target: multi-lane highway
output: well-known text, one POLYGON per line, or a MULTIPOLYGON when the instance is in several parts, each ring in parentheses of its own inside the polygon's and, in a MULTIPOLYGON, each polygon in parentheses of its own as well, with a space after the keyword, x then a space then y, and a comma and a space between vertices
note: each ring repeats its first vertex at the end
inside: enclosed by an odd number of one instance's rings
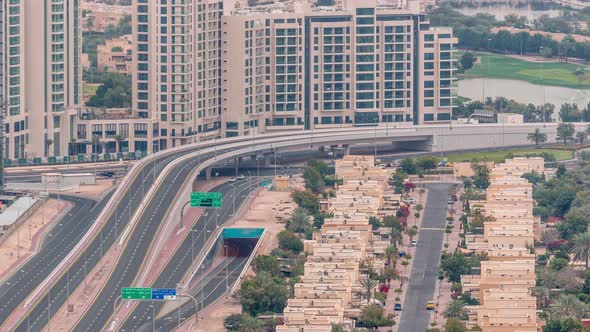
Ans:
MULTIPOLYGON (((195 224, 192 229, 193 234, 186 237, 175 253, 160 274, 152 286, 156 288, 175 288, 189 269, 192 264, 193 256, 204 248, 204 244, 214 232, 218 226, 230 219, 234 212, 234 205, 237 211, 243 203, 250 192, 258 187, 259 182, 250 179, 231 183, 226 183, 212 190, 222 192, 224 198, 222 208, 218 209, 208 208, 195 224), (232 203, 235 198, 235 205, 232 203)), ((122 329, 128 331, 136 331, 140 326, 146 322, 151 313, 150 303, 143 302, 138 305, 122 326, 122 329)), ((267 180, 264 177, 257 181, 267 180)), ((212 300, 214 296, 209 296, 212 300)))
POLYGON ((99 202, 93 200, 70 196, 60 195, 60 198, 72 203, 72 207, 52 228, 46 235, 39 252, 33 256, 17 271, 0 285, 0 321, 4 321, 8 316, 25 298, 57 265, 69 252, 95 220, 110 197, 109 194, 99 202))
POLYGON ((428 327, 431 312, 426 310, 426 302, 433 300, 437 279, 443 241, 450 184, 430 184, 426 186, 429 190, 423 220, 420 231, 408 286, 404 302, 404 308, 401 315, 398 331, 402 332, 417 331, 425 331, 428 327))
MULTIPOLYGON (((49 319, 65 302, 69 292, 73 292, 83 281, 87 272, 92 270, 118 237, 139 204, 142 197, 142 193, 147 191, 153 180, 153 171, 158 172, 175 157, 170 155, 143 169, 133 181, 135 185, 134 190, 126 192, 119 201, 117 207, 110 216, 99 233, 88 240, 89 246, 79 254, 77 258, 70 262, 70 267, 64 270, 57 281, 50 288, 43 292, 43 296, 38 301, 34 302, 29 314, 20 319, 20 324, 16 329, 23 331, 31 329, 37 330, 42 328, 47 324, 49 319)), ((22 293, 23 298, 33 291, 39 282, 30 284, 22 293)), ((79 229, 77 233, 78 237, 76 241, 72 241, 69 250, 77 243, 88 228, 79 229)), ((104 202, 99 210, 97 209, 92 221, 95 221, 104 206, 104 202)), ((46 277, 54 266, 48 266, 42 277, 46 277)), ((16 302, 15 306, 22 302, 16 302)), ((64 259, 64 255, 60 259, 64 259)))
MULTIPOLYGON (((129 175, 119 187, 99 217, 99 222, 94 224, 82 244, 77 244, 75 248, 66 258, 72 262, 64 261, 44 280, 38 285, 44 285, 33 294, 43 294, 48 301, 50 295, 63 293, 63 288, 56 288, 66 274, 75 275, 80 270, 84 256, 90 256, 103 246, 105 252, 122 230, 132 219, 136 221, 125 241, 121 256, 105 287, 105 291, 92 300, 93 303, 112 303, 121 286, 133 284, 155 237, 163 220, 168 217, 170 207, 180 193, 191 181, 192 170, 200 161, 201 166, 208 167, 228 159, 286 148, 308 149, 312 147, 341 144, 346 146, 359 143, 384 142, 408 143, 408 148, 435 149, 478 148, 490 146, 526 144, 526 136, 536 125, 501 125, 501 135, 496 123, 474 126, 457 126, 433 125, 402 128, 347 128, 316 131, 286 132, 248 137, 229 138, 170 149, 150 158, 139 161, 129 175), (143 200, 153 182, 153 178, 162 175, 151 198, 143 200), (165 174, 160 174, 166 165, 169 169, 165 174), (55 283, 56 273, 59 280, 55 283), (137 218, 132 217, 137 211, 137 218)), ((77 325, 77 330, 91 330, 98 325, 103 326, 105 321, 101 322, 85 314, 77 325)), ((52 308, 60 307, 64 300, 52 298, 46 309, 50 317, 52 308)), ((545 130, 550 136, 555 134, 556 125, 548 124, 545 130)), ((81 281, 71 279, 69 287, 77 287, 81 281)), ((41 303, 36 296, 34 310, 38 309, 41 303)), ((40 315, 34 315, 38 322, 37 327, 42 326, 40 315)), ((31 284, 28 293, 35 289, 36 284, 31 284)), ((23 328, 26 319, 22 319, 19 328, 23 328)))
POLYGON ((71 174, 80 173, 86 173, 99 174, 103 172, 115 172, 113 173, 124 175, 131 166, 128 161, 120 163, 116 162, 111 163, 82 164, 60 165, 34 166, 24 167, 6 168, 4 178, 6 182, 41 182, 41 173, 48 173, 55 172, 71 174))

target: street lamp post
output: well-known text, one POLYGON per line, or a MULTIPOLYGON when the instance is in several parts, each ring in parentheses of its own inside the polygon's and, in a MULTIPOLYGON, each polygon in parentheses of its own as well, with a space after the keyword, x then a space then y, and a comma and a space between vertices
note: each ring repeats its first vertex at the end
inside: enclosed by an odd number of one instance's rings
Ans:
POLYGON ((152 332, 155 332, 155 309, 154 305, 150 305, 150 306, 152 309, 152 332))

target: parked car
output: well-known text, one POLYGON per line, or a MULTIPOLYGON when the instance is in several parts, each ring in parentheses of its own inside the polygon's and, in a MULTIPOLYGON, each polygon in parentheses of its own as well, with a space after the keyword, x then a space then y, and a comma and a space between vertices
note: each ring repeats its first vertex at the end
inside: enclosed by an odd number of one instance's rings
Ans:
POLYGON ((398 257, 402 257, 406 256, 406 252, 404 251, 400 251, 398 255, 400 256, 398 257))
POLYGON ((428 301, 426 305, 426 309, 429 310, 433 310, 435 309, 435 305, 434 301, 428 301))
POLYGON ((404 199, 404 203, 409 204, 415 204, 416 202, 417 201, 413 198, 409 198, 405 200, 404 199))
POLYGON ((394 306, 394 310, 397 311, 401 311, 402 309, 402 305, 400 303, 396 303, 394 306))
POLYGON ((411 242, 411 246, 416 246, 417 244, 417 240, 412 240, 411 242))

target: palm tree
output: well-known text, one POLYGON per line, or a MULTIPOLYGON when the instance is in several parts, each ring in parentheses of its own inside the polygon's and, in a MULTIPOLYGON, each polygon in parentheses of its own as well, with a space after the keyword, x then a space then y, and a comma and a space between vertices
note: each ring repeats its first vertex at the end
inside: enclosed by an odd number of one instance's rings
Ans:
POLYGON ((93 153, 98 153, 98 149, 100 142, 100 137, 97 135, 93 135, 92 138, 92 147, 93 153))
POLYGON ((565 123, 560 123, 557 128, 557 134, 556 139, 559 140, 563 140, 565 146, 566 145, 568 140, 572 140, 574 137, 575 132, 575 128, 573 124, 571 123, 567 123, 563 122, 565 123))
POLYGON ((291 212, 291 217, 288 224, 288 229, 293 232, 297 233, 304 232, 310 227, 310 219, 306 209, 297 207, 299 208, 294 209, 292 213, 291 212))
POLYGON ((391 243, 395 246, 397 247, 398 245, 402 244, 402 234, 400 230, 392 227, 390 234, 391 243))
POLYGON ((444 312, 445 317, 450 318, 459 318, 463 316, 464 312, 464 308, 466 304, 462 299, 456 299, 450 303, 447 307, 444 312))
POLYGON ((240 331, 243 332, 255 332, 264 331, 265 329, 263 324, 261 320, 255 317, 247 316, 242 321, 240 325, 240 331))
POLYGON ((558 301, 552 304, 550 308, 551 315, 556 317, 563 318, 570 317, 578 319, 583 318, 586 313, 588 309, 587 305, 579 300, 575 295, 564 295, 562 294, 558 301))
POLYGON ((581 132, 577 132, 576 135, 575 134, 577 140, 579 140, 580 144, 583 144, 584 140, 588 138, 588 133, 584 131, 579 131, 581 132))
POLYGON ((396 255, 397 255, 398 250, 397 247, 391 245, 386 248, 385 253, 388 267, 389 266, 391 266, 391 264, 392 258, 396 255))
POLYGON ((585 266, 587 270, 590 266, 590 233, 586 232, 581 234, 575 235, 573 238, 573 244, 572 251, 574 255, 574 260, 579 261, 585 261, 585 266))
POLYGON ((118 134, 114 136, 114 138, 117 144, 117 151, 115 152, 120 153, 121 151, 121 144, 124 139, 124 137, 122 135, 118 134))
POLYGON ((533 132, 528 134, 527 136, 527 140, 535 143, 535 145, 538 145, 547 141, 547 135, 540 130, 540 128, 536 128, 533 132))
POLYGON ((413 238, 417 233, 417 232, 416 228, 412 227, 408 227, 405 231, 408 236, 410 240, 410 243, 413 239, 413 238))
POLYGON ((367 303, 370 303, 371 297, 372 297, 373 289, 377 287, 378 283, 378 281, 370 278, 367 278, 360 281, 362 288, 363 286, 364 293, 367 298, 367 303))
POLYGON ((71 154, 75 156, 77 155, 77 147, 76 143, 78 141, 74 138, 71 138, 70 141, 70 146, 71 154))
POLYGON ((47 153, 47 156, 51 155, 50 154, 50 146, 55 142, 51 139, 49 138, 48 137, 45 141, 47 153))

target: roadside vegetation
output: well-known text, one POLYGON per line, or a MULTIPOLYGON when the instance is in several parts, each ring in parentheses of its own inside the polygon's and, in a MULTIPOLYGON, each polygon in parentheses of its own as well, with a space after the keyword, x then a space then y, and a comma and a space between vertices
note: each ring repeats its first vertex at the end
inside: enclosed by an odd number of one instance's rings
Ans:
POLYGON ((468 153, 463 153, 444 155, 448 162, 475 161, 492 161, 498 163, 514 157, 543 157, 547 162, 551 162, 572 159, 574 154, 574 150, 564 149, 540 148, 515 148, 517 149, 512 149, 493 151, 487 151, 468 153))

